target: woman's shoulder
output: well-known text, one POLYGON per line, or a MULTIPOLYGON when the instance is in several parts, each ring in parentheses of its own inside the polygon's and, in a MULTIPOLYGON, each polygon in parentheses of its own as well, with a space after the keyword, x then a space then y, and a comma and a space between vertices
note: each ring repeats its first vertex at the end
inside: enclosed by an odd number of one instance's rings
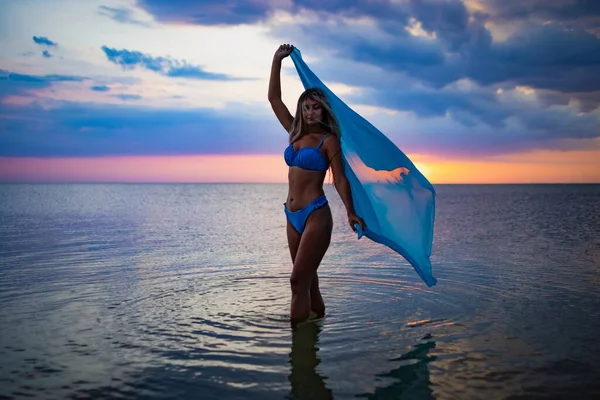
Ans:
POLYGON ((340 146, 340 142, 338 137, 335 133, 331 132, 327 132, 323 137, 323 142, 322 147, 323 147, 327 150, 331 150, 336 151, 340 146))
POLYGON ((338 135, 333 132, 325 132, 323 138, 324 136, 324 142, 338 142, 339 144, 339 140, 338 135))

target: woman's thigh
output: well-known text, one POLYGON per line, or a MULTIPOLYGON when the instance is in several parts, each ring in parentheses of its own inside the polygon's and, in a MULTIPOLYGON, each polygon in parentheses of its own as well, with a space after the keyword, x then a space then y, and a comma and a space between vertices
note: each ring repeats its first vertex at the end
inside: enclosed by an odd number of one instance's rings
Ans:
POLYGON ((294 260, 293 261, 294 265, 292 273, 292 278, 299 279, 310 283, 320 264, 328 248, 330 243, 333 224, 331 212, 328 204, 312 212, 306 223, 305 229, 300 239, 294 260))

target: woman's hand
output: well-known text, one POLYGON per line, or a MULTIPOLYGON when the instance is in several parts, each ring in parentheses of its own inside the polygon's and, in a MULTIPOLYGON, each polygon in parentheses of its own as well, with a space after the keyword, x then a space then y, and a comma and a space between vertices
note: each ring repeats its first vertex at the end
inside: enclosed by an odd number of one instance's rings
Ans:
POLYGON ((348 213, 348 221, 353 231, 356 232, 356 228, 354 226, 357 222, 360 226, 362 231, 364 232, 365 230, 365 225, 366 227, 364 220, 353 213, 348 213))
POLYGON ((274 57, 275 59, 280 61, 284 59, 286 57, 290 55, 294 48, 294 46, 292 45, 286 44, 282 44, 278 49, 275 54, 274 57))

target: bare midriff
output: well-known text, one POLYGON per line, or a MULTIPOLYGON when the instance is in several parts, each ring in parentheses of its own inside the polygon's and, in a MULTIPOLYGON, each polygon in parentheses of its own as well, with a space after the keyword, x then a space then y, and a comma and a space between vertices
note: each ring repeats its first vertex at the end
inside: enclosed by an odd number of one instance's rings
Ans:
POLYGON ((295 211, 307 206, 310 202, 324 193, 323 184, 326 173, 321 171, 316 171, 306 170, 295 166, 289 168, 288 178, 289 184, 288 195, 286 203, 287 207, 290 211, 295 211))

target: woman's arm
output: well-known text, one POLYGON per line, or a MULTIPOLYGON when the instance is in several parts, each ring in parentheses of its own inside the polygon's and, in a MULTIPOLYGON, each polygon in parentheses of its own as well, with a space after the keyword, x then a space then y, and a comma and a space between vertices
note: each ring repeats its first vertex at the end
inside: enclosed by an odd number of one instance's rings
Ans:
POLYGON ((287 45, 281 45, 274 55, 269 83, 268 96, 269 101, 275 114, 285 130, 289 132, 293 121, 293 117, 281 99, 281 94, 280 71, 283 58, 287 57, 293 51, 293 46, 287 45))
POLYGON ((348 219, 351 228, 355 231, 354 223, 358 223, 363 231, 365 230, 365 225, 364 220, 356 215, 353 203, 350 186, 344 171, 341 156, 341 147, 338 139, 334 136, 335 140, 330 140, 326 147, 326 151, 331 163, 331 167, 334 179, 334 184, 336 189, 339 194, 342 201, 347 209, 348 219))

